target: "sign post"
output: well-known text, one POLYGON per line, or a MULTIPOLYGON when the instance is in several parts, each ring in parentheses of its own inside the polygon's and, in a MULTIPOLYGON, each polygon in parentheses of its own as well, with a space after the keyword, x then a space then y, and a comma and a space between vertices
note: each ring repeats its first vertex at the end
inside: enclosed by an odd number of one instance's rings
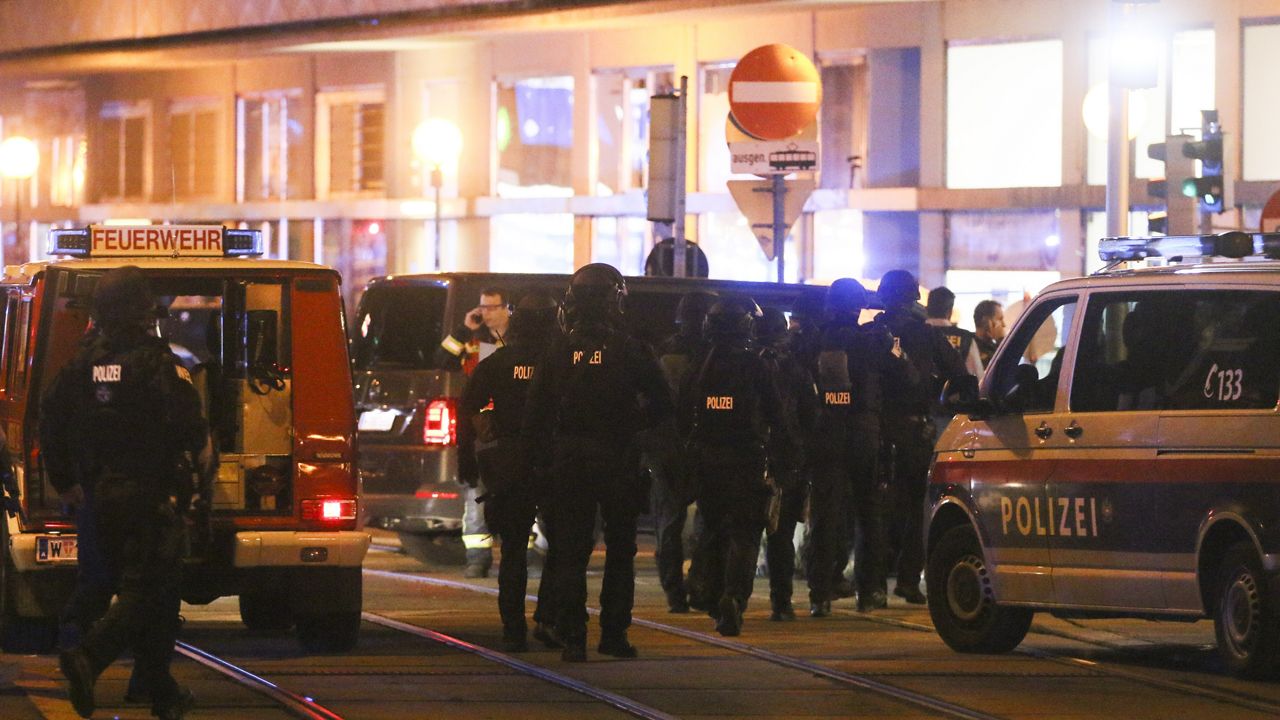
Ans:
POLYGON ((757 234, 767 258, 777 260, 777 282, 785 282, 785 240, 787 232, 813 188, 813 179, 786 181, 787 174, 816 172, 819 154, 814 121, 821 102, 821 81, 817 69, 802 52, 783 44, 770 44, 753 49, 739 60, 729 79, 730 108, 728 136, 734 173, 748 172, 769 178, 764 189, 749 181, 730 181, 730 190, 754 229, 764 226, 772 232, 769 241, 757 234), (771 223, 758 223, 753 218, 761 205, 752 198, 758 191, 771 193, 771 223))

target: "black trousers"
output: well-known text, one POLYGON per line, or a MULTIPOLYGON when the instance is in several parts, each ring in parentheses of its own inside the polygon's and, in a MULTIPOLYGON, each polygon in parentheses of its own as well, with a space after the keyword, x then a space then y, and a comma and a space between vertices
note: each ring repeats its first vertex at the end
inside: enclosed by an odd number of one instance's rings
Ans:
POLYGON ((766 536, 766 559, 769 571, 770 599, 775 607, 789 603, 792 597, 796 560, 794 537, 796 527, 803 515, 807 487, 799 485, 783 491, 778 523, 776 530, 766 536))
POLYGON ((897 549, 897 586, 902 587, 918 587, 923 569, 924 555, 923 519, 929 463, 932 455, 934 431, 933 419, 926 415, 887 416, 885 422, 885 440, 893 445, 893 474, 890 486, 890 526, 897 549))
MULTIPOLYGON (((501 561, 498 574, 499 593, 498 598, 499 613, 505 630, 512 633, 523 633, 528 629, 525 614, 525 598, 528 587, 528 541, 538 510, 536 492, 531 488, 521 488, 492 496, 485 501, 485 517, 488 527, 501 541, 501 561)), ((554 624, 554 603, 551 597, 549 577, 554 573, 554 553, 549 551, 539 585, 537 605, 534 614, 534 622, 554 624)))
POLYGON ((636 522, 643 499, 637 476, 638 458, 617 445, 579 437, 557 438, 552 472, 549 538, 551 551, 555 555, 553 595, 558 617, 557 628, 568 643, 585 643, 587 624, 587 592, 586 573, 595 541, 594 534, 597 511, 602 518, 606 555, 602 590, 599 598, 601 607, 600 624, 605 635, 624 632, 630 625, 634 598, 636 539, 636 522))
POLYGON ((660 584, 668 598, 678 597, 684 599, 687 593, 683 569, 684 558, 683 529, 687 520, 689 500, 687 492, 678 486, 677 479, 672 475, 677 471, 670 459, 659 453, 646 453, 646 464, 652 476, 650 491, 650 508, 654 519, 656 540, 655 557, 660 584))
POLYGON ((868 413, 845 415, 824 412, 816 438, 810 493, 810 538, 807 547, 806 567, 811 603, 834 600, 834 585, 847 562, 849 550, 848 538, 852 536, 855 564, 855 584, 859 593, 880 589, 884 583, 885 534, 876 473, 880 440, 878 416, 868 413))
POLYGON ((704 597, 714 603, 725 597, 733 598, 744 609, 752 593, 757 555, 761 536, 766 524, 766 503, 769 494, 764 479, 764 458, 751 449, 717 448, 703 452, 697 461, 699 510, 705 517, 706 533, 700 541, 706 561, 704 597))
MULTIPOLYGON (((135 657, 135 676, 151 694, 155 707, 171 702, 179 688, 169 672, 179 627, 181 573, 185 539, 185 523, 167 500, 158 500, 141 491, 141 482, 113 475, 94 484, 94 523, 108 574, 115 579, 115 600, 89 628, 80 645, 96 675, 115 661, 123 651, 132 647, 135 657)), ((73 601, 77 613, 94 613, 101 609, 101 584, 85 583, 87 596, 78 595, 73 601)))

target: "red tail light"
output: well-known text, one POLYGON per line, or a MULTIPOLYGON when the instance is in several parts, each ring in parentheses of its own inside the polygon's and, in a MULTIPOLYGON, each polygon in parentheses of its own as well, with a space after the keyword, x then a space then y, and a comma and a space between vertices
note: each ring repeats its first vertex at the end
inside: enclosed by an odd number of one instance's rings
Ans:
POLYGON ((357 503, 355 499, 325 498, 312 500, 302 500, 301 505, 302 520, 325 522, 338 522, 354 520, 356 516, 357 503))
POLYGON ((426 405, 424 413, 423 438, 424 444, 433 445, 447 446, 456 444, 456 424, 457 418, 456 403, 453 398, 437 398, 426 405))

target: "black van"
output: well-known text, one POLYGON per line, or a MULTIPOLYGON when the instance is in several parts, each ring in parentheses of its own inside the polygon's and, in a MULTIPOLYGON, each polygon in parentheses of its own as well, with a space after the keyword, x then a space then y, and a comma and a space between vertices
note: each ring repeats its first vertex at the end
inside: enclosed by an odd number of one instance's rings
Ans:
MULTIPOLYGON (((407 552, 428 562, 462 562, 463 553, 460 538, 464 496, 457 481, 456 404, 466 380, 461 371, 442 367, 438 350, 441 340, 478 301, 482 287, 506 287, 513 302, 532 290, 543 290, 561 298, 570 276, 543 274, 441 273, 385 277, 370 281, 363 294, 350 332, 359 438, 358 470, 363 483, 360 507, 364 526, 397 531, 407 552)), ((684 292, 706 289, 720 294, 746 294, 762 306, 789 311, 801 293, 823 293, 819 287, 720 280, 629 277, 626 320, 633 334, 655 346, 674 331, 675 308, 684 292)))

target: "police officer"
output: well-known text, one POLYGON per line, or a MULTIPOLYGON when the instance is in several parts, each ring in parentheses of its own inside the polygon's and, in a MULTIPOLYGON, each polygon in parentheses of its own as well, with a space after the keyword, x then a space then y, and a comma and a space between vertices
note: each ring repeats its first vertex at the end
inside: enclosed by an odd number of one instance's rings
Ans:
POLYGON ((601 602, 599 653, 632 658, 638 654, 627 638, 634 596, 634 557, 636 550, 636 519, 643 501, 636 442, 639 432, 670 421, 674 409, 662 372, 650 348, 628 335, 621 325, 627 286, 619 271, 606 264, 592 263, 574 272, 562 304, 562 325, 567 332, 551 346, 530 388, 522 434, 535 454, 535 463, 551 468, 550 542, 557 559, 554 580, 558 631, 565 645, 561 659, 578 663, 586 659, 586 571, 593 547, 596 514, 602 515, 606 552, 601 602))
POLYGON ((975 333, 959 327, 950 320, 954 310, 955 294, 946 286, 940 286, 930 291, 926 302, 926 323, 937 328, 961 357, 968 372, 981 379, 984 366, 979 354, 975 333))
MULTIPOLYGON (((803 514, 808 482, 803 459, 798 457, 786 463, 776 452, 771 454, 768 474, 781 492, 776 525, 766 536, 766 559, 770 582, 771 621, 795 620, 792 599, 796 556, 794 542, 795 529, 803 514)), ((814 429, 818 411, 816 387, 811 376, 790 351, 787 332, 788 322, 782 312, 768 307, 756 324, 755 331, 759 356, 770 370, 782 404, 784 420, 793 430, 802 448, 814 429)), ((775 447, 778 439, 771 438, 775 447)))
POLYGON ((207 474, 213 462, 207 425, 189 375, 163 341, 147 333, 147 322, 154 306, 147 281, 139 269, 128 265, 103 274, 93 294, 92 315, 96 332, 89 335, 75 358, 58 373, 42 402, 41 443, 50 480, 67 505, 87 504, 91 508, 100 547, 85 550, 101 553, 115 583, 117 598, 77 647, 63 651, 58 662, 68 679, 73 707, 84 718, 93 713, 96 677, 130 645, 152 699, 152 713, 162 718, 181 718, 192 704, 192 695, 176 682, 168 670, 179 625, 180 587, 184 523, 173 498, 184 493, 176 484, 178 455, 190 452, 207 474))
POLYGON ((744 297, 718 300, 706 315, 705 332, 711 346, 699 369, 682 388, 678 402, 680 435, 688 439, 691 469, 696 479, 698 504, 706 519, 706 535, 701 541, 707 561, 705 578, 709 596, 717 599, 713 612, 718 633, 734 637, 741 632, 743 611, 752 592, 755 561, 766 518, 767 502, 772 491, 766 481, 766 447, 771 438, 778 440, 773 447, 781 460, 795 458, 794 439, 784 420, 781 402, 770 369, 751 347, 754 319, 761 313, 755 303, 744 297))
POLYGON ((965 375, 965 369, 959 355, 938 329, 928 325, 918 309, 919 289, 915 277, 905 270, 891 270, 883 276, 877 292, 886 310, 874 322, 875 326, 890 334, 909 360, 917 375, 915 383, 894 385, 885 402, 883 424, 886 442, 891 446, 892 468, 890 516, 893 536, 897 543, 897 580, 894 593, 912 604, 922 604, 927 601, 919 586, 924 559, 922 524, 928 470, 935 434, 930 408, 945 381, 965 375))
POLYGON ((857 280, 842 277, 828 288, 825 305, 826 322, 822 325, 812 371, 817 382, 821 409, 815 431, 810 503, 811 536, 807 566, 811 617, 829 616, 831 602, 837 595, 836 583, 848 557, 848 537, 852 535, 858 610, 867 611, 885 607, 883 558, 885 545, 877 471, 880 436, 880 415, 888 382, 907 383, 912 379, 911 368, 894 349, 892 339, 881 327, 859 325, 859 316, 866 303, 866 291, 857 280))
MULTIPOLYGON (((654 517, 656 540, 655 557, 660 582, 666 596, 669 612, 684 613, 689 611, 689 595, 683 571, 684 553, 682 533, 688 517, 688 507, 693 498, 674 446, 669 446, 646 453, 646 464, 653 479, 650 492, 650 507, 654 517)), ((707 312, 716 298, 715 294, 707 291, 692 291, 682 295, 676 310, 676 332, 664 341, 658 349, 658 359, 672 396, 678 392, 692 370, 696 370, 707 347, 702 328, 707 312)))
MULTIPOLYGON (((503 625, 503 647, 509 651, 527 651, 527 628, 524 607, 528 576, 526 552, 531 528, 545 492, 546 477, 531 477, 526 454, 518 441, 527 392, 542 357, 559 332, 556 322, 557 302, 547 293, 533 292, 521 299, 511 318, 506 344, 478 364, 463 392, 459 408, 462 421, 458 424, 459 476, 470 482, 481 478, 487 493, 484 504, 486 524, 501 540, 502 559, 499 569, 499 610, 503 625)), ((534 617, 537 623, 549 622, 554 613, 543 591, 549 587, 547 570, 540 584, 539 601, 534 617)))

